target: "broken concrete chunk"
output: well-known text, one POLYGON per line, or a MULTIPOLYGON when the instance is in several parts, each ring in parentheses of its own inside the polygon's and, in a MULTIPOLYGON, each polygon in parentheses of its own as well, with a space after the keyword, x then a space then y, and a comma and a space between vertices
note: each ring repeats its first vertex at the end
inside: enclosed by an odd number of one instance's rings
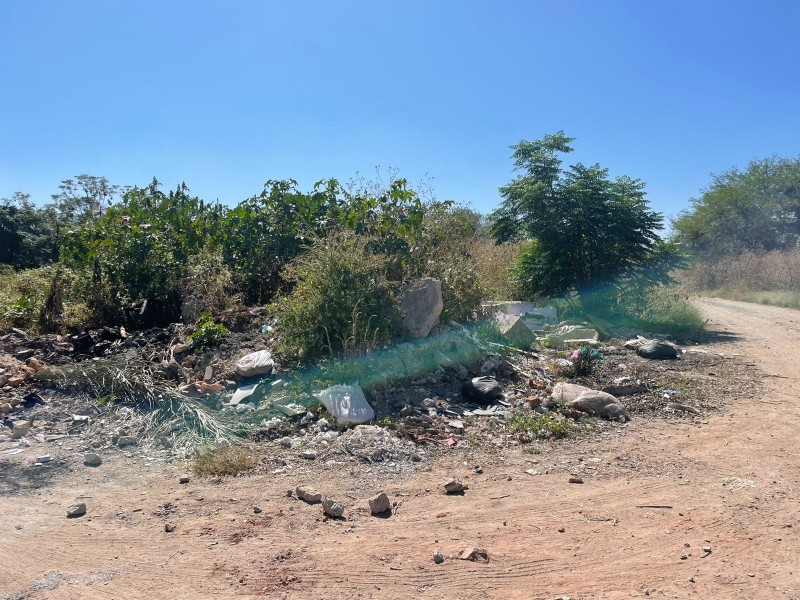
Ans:
POLYGON ((78 503, 70 506, 67 510, 67 518, 77 518, 82 516, 86 514, 87 508, 85 503, 78 503))
POLYGON ((362 389, 356 384, 353 385, 335 385, 315 395, 323 405, 336 419, 337 423, 342 425, 353 424, 362 424, 371 421, 375 416, 374 410, 367 402, 362 389))
POLYGON ((488 563, 489 561, 488 553, 485 549, 476 547, 468 547, 462 552, 461 559, 464 560, 469 560, 475 562, 484 562, 488 563))
POLYGON ((235 370, 237 374, 243 377, 251 377, 261 375, 271 374, 274 366, 274 362, 271 353, 266 350, 263 350, 248 354, 239 359, 235 366, 235 370))
POLYGON ((296 495, 302 500, 311 504, 318 503, 322 500, 322 494, 318 492, 315 488, 310 486, 302 485, 296 488, 296 495))

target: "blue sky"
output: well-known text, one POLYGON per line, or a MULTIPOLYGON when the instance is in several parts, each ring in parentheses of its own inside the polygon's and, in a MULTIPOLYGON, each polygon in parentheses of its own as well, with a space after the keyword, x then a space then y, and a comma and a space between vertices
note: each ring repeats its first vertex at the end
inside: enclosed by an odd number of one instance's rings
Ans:
POLYGON ((376 165, 398 168, 413 184, 429 174, 438 197, 467 202, 485 212, 499 204, 498 188, 512 177, 509 145, 562 129, 577 140, 572 162, 600 163, 615 173, 644 179, 653 207, 670 215, 678 211, 709 181, 709 174, 768 155, 800 155, 800 47, 797 43, 800 2, 558 1, 282 1, 57 1, 0 0, 0 198, 22 190, 40 202, 48 200, 61 180, 82 173, 104 175, 117 184, 147 184, 154 175, 171 188, 184 179, 194 194, 232 204, 260 191, 267 178, 296 178, 305 189, 317 180, 333 176, 345 180, 358 172, 371 176, 376 165))

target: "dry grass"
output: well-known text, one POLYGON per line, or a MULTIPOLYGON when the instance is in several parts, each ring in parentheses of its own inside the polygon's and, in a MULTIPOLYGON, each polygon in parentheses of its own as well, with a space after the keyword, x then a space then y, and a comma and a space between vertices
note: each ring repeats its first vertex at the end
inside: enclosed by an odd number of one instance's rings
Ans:
POLYGON ((800 248, 791 250, 762 253, 747 252, 740 255, 699 262, 680 275, 681 282, 686 290, 729 299, 794 308, 800 308, 800 248))
POLYGON ((493 240, 483 240, 478 242, 472 247, 471 252, 473 259, 473 267, 484 293, 485 299, 498 301, 505 300, 518 300, 519 292, 510 270, 518 254, 521 244, 514 244, 508 243, 497 245, 493 240))
POLYGON ((228 447, 208 449, 198 454, 193 461, 192 469, 198 476, 212 478, 230 476, 238 476, 253 471, 260 462, 260 455, 254 450, 239 446, 232 446, 228 447))

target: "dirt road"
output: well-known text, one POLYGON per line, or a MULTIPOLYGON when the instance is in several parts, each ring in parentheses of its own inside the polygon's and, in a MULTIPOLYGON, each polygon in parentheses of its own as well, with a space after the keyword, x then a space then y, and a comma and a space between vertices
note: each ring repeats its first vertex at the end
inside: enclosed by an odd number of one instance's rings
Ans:
POLYGON ((473 463, 441 462, 406 475, 389 475, 378 481, 370 467, 335 468, 311 481, 322 491, 338 497, 349 507, 347 521, 322 521, 319 508, 285 496, 302 478, 302 468, 276 468, 271 476, 246 477, 221 484, 195 481, 179 486, 178 476, 186 466, 159 466, 119 456, 95 470, 80 469, 37 490, 0 498, 0 598, 101 599, 268 598, 573 598, 800 598, 800 447, 796 424, 800 421, 800 312, 720 300, 701 300, 711 330, 729 333, 705 348, 761 369, 766 389, 754 397, 744 389, 740 401, 701 421, 636 420, 606 439, 557 448, 549 456, 536 456, 517 449, 485 459, 483 474, 473 474, 473 463), (370 517, 364 499, 380 487, 401 504, 389 519, 370 517), (567 465, 584 479, 584 485, 570 484, 564 473, 528 475, 525 469, 542 468, 548 461, 567 465), (464 496, 444 496, 440 491, 443 481, 455 474, 471 486, 464 496), (487 565, 456 559, 469 546, 485 547, 491 557, 487 565), (65 507, 80 497, 91 507, 83 519, 65 520, 65 507), (431 555, 438 547, 448 560, 436 566, 431 555), (176 524, 174 533, 164 532, 164 523, 176 524))

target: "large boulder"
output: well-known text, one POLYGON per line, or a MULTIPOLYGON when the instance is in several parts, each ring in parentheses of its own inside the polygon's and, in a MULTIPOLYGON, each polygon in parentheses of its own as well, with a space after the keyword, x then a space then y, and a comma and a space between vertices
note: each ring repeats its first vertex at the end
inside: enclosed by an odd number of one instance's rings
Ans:
POLYGON ((653 340, 640 346, 637 350, 637 355, 650 359, 677 359, 679 355, 679 350, 671 344, 658 340, 653 340))
POLYGON ((500 333, 513 345, 520 348, 527 349, 536 341, 536 336, 523 317, 514 315, 501 315, 497 320, 500 333))
POLYGON ((244 356, 238 360, 235 366, 235 370, 237 374, 243 377, 252 377, 262 375, 271 374, 274 366, 274 362, 271 353, 266 350, 261 350, 244 356))
POLYGON ((624 406, 617 398, 610 394, 601 391, 591 390, 587 390, 582 393, 576 398, 566 403, 567 408, 573 409, 599 417, 609 419, 627 420, 628 416, 624 406))
POLYGON ((441 287, 441 281, 433 278, 425 278, 406 285, 400 292, 398 297, 400 310, 402 315, 401 328, 406 335, 413 338, 425 338, 437 323, 443 308, 443 303, 441 287))
POLYGON ((374 419, 375 415, 373 408, 369 405, 361 388, 356 384, 354 385, 335 385, 315 394, 328 412, 336 418, 337 423, 342 425, 366 423, 374 419))

